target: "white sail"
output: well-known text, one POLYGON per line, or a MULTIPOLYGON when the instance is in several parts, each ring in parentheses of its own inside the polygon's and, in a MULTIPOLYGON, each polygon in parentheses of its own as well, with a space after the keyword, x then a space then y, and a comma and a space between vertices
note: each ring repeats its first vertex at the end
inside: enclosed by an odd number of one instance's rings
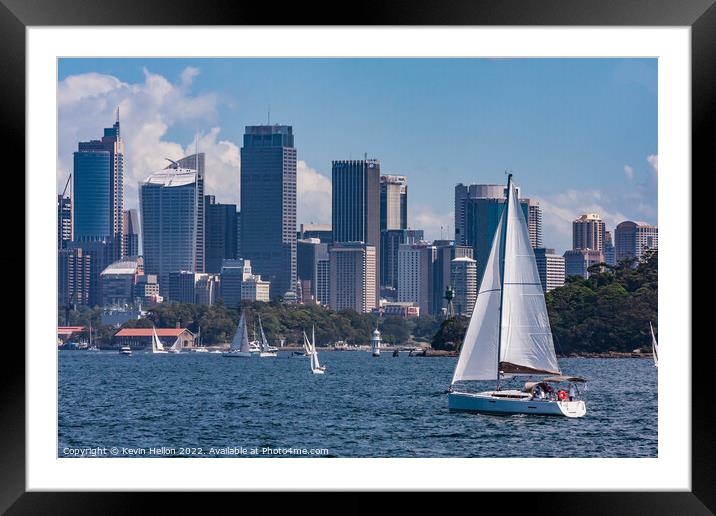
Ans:
POLYGON ((657 368, 658 366, 658 344, 655 336, 654 333, 652 325, 650 321, 650 327, 652 339, 652 351, 654 363, 657 368))
POLYGON ((485 269, 473 312, 465 335, 458 362, 453 376, 452 383, 465 380, 493 380, 497 378, 498 348, 500 316, 501 274, 500 269, 502 240, 505 212, 503 208, 492 244, 491 251, 485 269))
POLYGON ((156 332, 156 328, 154 327, 153 326, 152 343, 152 352, 163 351, 164 351, 164 348, 156 332))
POLYGON ((316 348, 315 339, 315 327, 313 327, 312 330, 311 352, 311 366, 312 370, 320 369, 320 365, 316 348))
POLYGON ((264 352, 269 350, 269 345, 264 332, 261 321, 260 314, 258 317, 260 330, 261 340, 261 351, 265 351, 264 352))
POLYGON ((250 352, 250 347, 248 337, 244 312, 242 312, 240 320, 234 337, 230 346, 230 350, 233 351, 250 352))
POLYGON ((181 338, 179 335, 173 344, 170 349, 173 351, 180 351, 181 349, 181 338))
POLYGON ((500 348, 500 370, 506 373, 523 374, 535 373, 560 374, 559 366, 556 358, 545 300, 526 221, 513 183, 510 181, 507 205, 507 218, 505 228, 502 316, 501 321, 502 326, 500 348))

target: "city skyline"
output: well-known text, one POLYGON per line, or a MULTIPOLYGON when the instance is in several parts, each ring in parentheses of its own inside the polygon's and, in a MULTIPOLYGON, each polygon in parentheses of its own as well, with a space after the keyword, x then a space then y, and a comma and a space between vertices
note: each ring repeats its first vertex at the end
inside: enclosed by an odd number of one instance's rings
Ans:
POLYGON ((199 151, 207 153, 205 193, 217 196, 217 202, 238 204, 241 137, 245 126, 269 121, 293 126, 297 136, 297 224, 330 222, 331 160, 360 159, 366 153, 382 162, 381 173, 405 175, 410 183, 409 228, 424 229, 428 239, 453 235, 453 186, 458 183, 502 183, 504 169, 511 169, 525 196, 541 202, 544 219, 544 245, 562 252, 571 247, 571 221, 583 213, 598 212, 611 230, 622 220, 644 221, 657 226, 656 182, 658 168, 656 90, 656 60, 642 59, 258 59, 60 59, 58 96, 60 133, 57 185, 60 193, 71 167, 71 149, 113 121, 115 106, 120 105, 125 143, 126 209, 137 208, 137 183, 167 165, 163 158, 177 159, 195 152, 197 132, 199 151))

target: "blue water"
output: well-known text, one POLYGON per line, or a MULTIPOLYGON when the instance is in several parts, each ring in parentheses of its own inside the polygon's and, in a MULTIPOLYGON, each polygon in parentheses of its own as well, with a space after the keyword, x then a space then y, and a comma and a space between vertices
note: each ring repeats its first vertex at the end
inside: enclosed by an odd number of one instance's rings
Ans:
POLYGON ((157 355, 136 352, 131 358, 112 352, 60 351, 59 356, 59 429, 58 456, 65 457, 87 448, 116 449, 116 457, 139 453, 148 456, 236 456, 267 455, 266 448, 281 451, 283 457, 308 452, 330 457, 657 457, 657 370, 649 359, 560 359, 563 373, 588 377, 587 415, 579 420, 561 417, 499 416, 448 412, 446 391, 457 359, 450 357, 392 357, 389 352, 376 359, 366 352, 322 352, 319 358, 328 367, 325 376, 311 375, 308 360, 288 358, 286 353, 272 359, 227 359, 218 354, 192 353, 157 355), (152 450, 163 447, 169 452, 152 450))

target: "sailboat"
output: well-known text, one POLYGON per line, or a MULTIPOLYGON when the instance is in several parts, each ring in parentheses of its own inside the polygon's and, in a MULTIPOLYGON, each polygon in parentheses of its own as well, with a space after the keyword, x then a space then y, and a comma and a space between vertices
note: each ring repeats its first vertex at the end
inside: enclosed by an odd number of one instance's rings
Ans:
POLYGON ((245 318, 245 312, 242 311, 239 323, 234 337, 231 343, 229 351, 222 353, 222 356, 234 358, 251 358, 254 354, 249 343, 246 323, 245 318))
POLYGON ((304 347, 309 355, 310 357, 310 364, 311 370, 313 374, 325 374, 326 365, 320 365, 315 344, 315 327, 313 327, 312 332, 312 341, 309 341, 304 331, 304 347))
POLYGON ((259 355, 261 358, 270 357, 277 357, 277 352, 276 348, 272 348, 268 343, 262 325, 260 315, 258 317, 261 338, 260 347, 260 351, 259 355))
POLYGON ((506 201, 500 217, 473 311, 448 393, 448 403, 450 411, 465 411, 506 415, 521 414, 560 415, 574 418, 584 416, 586 412, 585 401, 577 399, 576 384, 586 381, 580 377, 562 375, 556 358, 546 305, 526 222, 510 174, 508 178, 506 201), (517 376, 543 377, 537 381, 528 381, 522 389, 501 389, 501 381, 517 376), (467 387, 469 381, 496 381, 495 389, 483 392, 471 392, 467 387), (555 395, 551 383, 569 383, 569 392, 561 390, 555 395))
POLYGON ((166 354, 167 352, 164 347, 157 334, 155 326, 153 328, 152 339, 152 347, 151 352, 154 354, 166 354))
POLYGON ((172 345, 168 350, 169 353, 177 354, 182 352, 181 351, 182 345, 180 336, 178 336, 174 343, 172 345))
POLYGON ((654 361, 654 366, 658 368, 658 344, 655 336, 654 333, 652 325, 650 321, 650 326, 652 341, 652 353, 654 361))

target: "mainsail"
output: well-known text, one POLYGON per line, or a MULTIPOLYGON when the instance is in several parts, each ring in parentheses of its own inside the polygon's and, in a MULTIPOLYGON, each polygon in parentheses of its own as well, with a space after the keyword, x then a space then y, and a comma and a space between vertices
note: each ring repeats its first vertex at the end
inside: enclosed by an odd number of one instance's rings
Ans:
POLYGON ((244 312, 242 312, 238 327, 230 346, 230 351, 250 352, 250 347, 248 337, 244 312))
POLYGON ((654 333, 652 325, 650 321, 650 327, 652 339, 652 351, 654 363, 657 368, 658 366, 658 344, 655 336, 654 333))
POLYGON ((452 382, 468 380, 499 380, 497 371, 507 374, 560 374, 553 343, 545 301, 526 222, 511 177, 508 183, 508 195, 501 214, 474 308, 455 371, 452 382))
POLYGON ((260 314, 258 317, 260 330, 261 340, 261 351, 265 351, 263 352, 269 351, 269 345, 264 332, 261 321, 260 314))
POLYGON ((164 348, 156 332, 156 328, 154 327, 153 326, 152 343, 152 351, 155 352, 160 351, 164 351, 164 348))

